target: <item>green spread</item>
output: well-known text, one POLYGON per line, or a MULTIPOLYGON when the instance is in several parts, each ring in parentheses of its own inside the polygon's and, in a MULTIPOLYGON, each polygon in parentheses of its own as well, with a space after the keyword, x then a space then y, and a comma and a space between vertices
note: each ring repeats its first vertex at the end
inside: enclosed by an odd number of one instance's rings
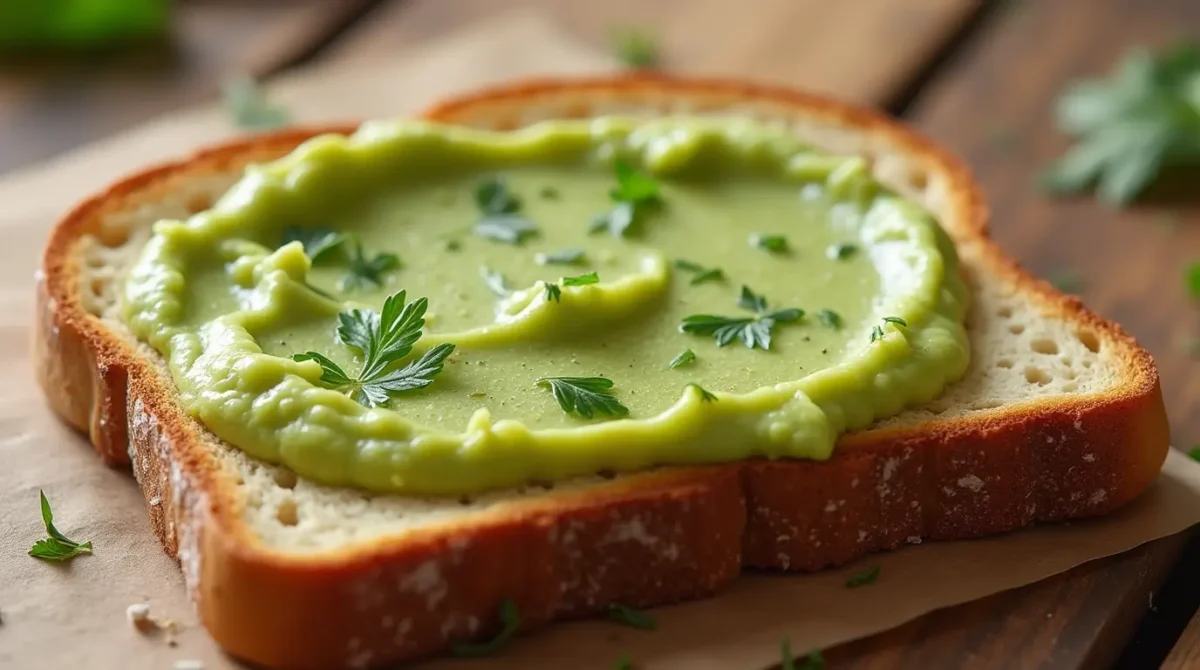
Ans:
POLYGON ((405 121, 368 123, 352 136, 319 136, 272 164, 254 167, 212 208, 181 221, 161 221, 127 280, 124 311, 130 329, 167 358, 184 406, 216 435, 259 459, 283 464, 316 481, 386 492, 459 495, 491 488, 662 465, 725 462, 753 457, 827 459, 839 435, 933 398, 966 370, 968 351, 963 321, 967 296, 950 242, 927 212, 876 184, 862 159, 815 153, 787 131, 745 120, 676 118, 648 121, 610 118, 543 123, 507 134, 405 121), (428 301, 423 337, 375 367, 391 372, 421 358, 448 357, 417 386, 370 401, 332 387, 318 360, 296 354, 316 352, 351 377, 361 371, 364 356, 336 331, 348 319, 365 319, 399 291, 428 301), (565 411, 558 377, 610 379, 613 387, 588 390, 597 412, 565 411), (605 411, 606 397, 628 412, 605 411))

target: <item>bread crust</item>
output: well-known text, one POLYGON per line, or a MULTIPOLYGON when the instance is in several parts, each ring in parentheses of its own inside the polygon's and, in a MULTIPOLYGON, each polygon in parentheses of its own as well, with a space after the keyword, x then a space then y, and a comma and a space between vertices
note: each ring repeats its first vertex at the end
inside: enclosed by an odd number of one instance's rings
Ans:
POLYGON ((573 494, 556 492, 490 508, 464 521, 317 554, 296 555, 265 545, 244 522, 235 479, 206 447, 202 428, 177 405, 171 381, 82 304, 78 245, 82 235, 97 234, 102 215, 163 192, 179 180, 282 155, 313 134, 353 132, 349 125, 296 129, 231 142, 124 179, 73 209, 53 228, 38 276, 34 347, 38 377, 53 409, 87 435, 106 463, 131 464, 149 505, 151 523, 165 550, 179 559, 201 620, 218 643, 236 657, 278 668, 362 668, 438 653, 453 642, 495 633, 502 599, 515 599, 526 630, 562 618, 592 615, 614 602, 647 607, 711 594, 735 578, 742 566, 787 570, 814 570, 925 538, 960 539, 1008 531, 1039 521, 1058 521, 1108 513, 1135 498, 1154 480, 1167 453, 1168 427, 1153 359, 1128 334, 1025 272, 987 237, 987 216, 980 190, 962 163, 899 123, 868 111, 802 93, 733 82, 634 77, 538 81, 485 91, 436 106, 427 117, 461 124, 487 117, 491 126, 522 125, 522 110, 548 105, 575 117, 612 102, 629 107, 702 109, 737 102, 764 106, 779 116, 822 120, 877 139, 946 177, 959 226, 955 244, 970 245, 984 266, 1034 297, 1047 314, 1075 322, 1122 359, 1127 375, 1107 394, 1054 397, 906 427, 876 429, 845 435, 829 462, 756 460, 720 466, 663 469, 615 479, 573 494))

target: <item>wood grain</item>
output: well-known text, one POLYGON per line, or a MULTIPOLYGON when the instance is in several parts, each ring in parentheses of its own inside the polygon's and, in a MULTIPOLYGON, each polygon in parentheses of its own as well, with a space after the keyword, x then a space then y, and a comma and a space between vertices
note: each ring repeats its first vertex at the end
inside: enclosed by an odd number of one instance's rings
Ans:
POLYGON ((484 23, 506 12, 523 11, 541 12, 568 31, 602 49, 608 49, 614 27, 632 26, 656 36, 662 56, 662 66, 672 72, 752 77, 758 80, 805 87, 862 103, 877 104, 893 97, 979 6, 978 0, 845 0, 838 2, 816 0, 671 0, 648 2, 640 0, 512 0, 503 3, 490 0, 410 0, 383 6, 332 49, 329 59, 348 63, 373 60, 471 23, 484 23))
POLYGON ((268 74, 306 55, 372 0, 296 0, 292 2, 235 2, 231 0, 203 0, 177 3, 171 41, 91 54, 64 54, 31 62, 5 62, 0 68, 0 172, 47 158, 57 153, 133 125, 152 116, 215 96, 221 79, 232 73, 268 74))

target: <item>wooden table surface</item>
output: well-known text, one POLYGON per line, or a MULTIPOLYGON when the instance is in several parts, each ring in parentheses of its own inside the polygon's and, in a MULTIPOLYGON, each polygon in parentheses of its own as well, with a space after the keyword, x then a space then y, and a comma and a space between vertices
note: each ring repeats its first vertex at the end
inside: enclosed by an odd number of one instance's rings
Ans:
MULTIPOLYGON (((991 199, 994 234, 1003 246, 1036 273, 1047 277, 1067 272, 1083 280, 1078 291, 1090 307, 1127 327, 1155 356, 1162 374, 1175 445, 1200 442, 1200 375, 1191 376, 1200 364, 1177 345, 1200 332, 1200 312, 1189 305, 1181 277, 1185 262, 1200 256, 1200 225, 1200 199, 1113 210, 1089 198, 1049 201, 1032 185, 1035 173, 1066 146, 1050 114, 1055 95, 1074 77, 1106 73, 1121 53, 1131 45, 1163 45, 1200 27, 1200 3, 1193 0, 839 0, 607 0, 256 0, 180 0, 171 42, 98 57, 0 61, 0 173, 44 159, 157 114, 214 96, 221 79, 236 72, 267 76, 306 61, 351 63, 377 60, 511 11, 541 12, 570 33, 603 48, 614 25, 632 25, 656 34, 667 71, 740 76, 818 90, 895 112, 966 158, 991 199)), ((1156 667, 1184 668, 1200 664, 1200 620, 1187 625, 1200 599, 1200 581, 1184 568, 1200 550, 1175 536, 1033 585, 934 613, 875 637, 825 651, 830 667, 878 669, 960 667, 1029 668, 1156 667)))

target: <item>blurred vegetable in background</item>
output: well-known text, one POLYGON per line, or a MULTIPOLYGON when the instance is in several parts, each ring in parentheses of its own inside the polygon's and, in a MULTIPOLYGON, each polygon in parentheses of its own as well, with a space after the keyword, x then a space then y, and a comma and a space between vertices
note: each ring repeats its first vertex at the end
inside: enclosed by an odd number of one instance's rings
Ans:
POLYGON ((1084 80, 1068 88, 1058 100, 1057 116, 1060 129, 1078 140, 1064 156, 1043 175, 1043 185, 1054 193, 1075 193, 1094 186, 1100 199, 1117 206, 1129 204, 1167 170, 1200 166, 1200 43, 1192 42, 1155 54, 1139 49, 1127 53, 1109 78, 1084 80))
POLYGON ((129 40, 165 35, 168 26, 169 0, 0 0, 0 50, 11 51, 33 49, 38 50, 88 48, 129 40))

